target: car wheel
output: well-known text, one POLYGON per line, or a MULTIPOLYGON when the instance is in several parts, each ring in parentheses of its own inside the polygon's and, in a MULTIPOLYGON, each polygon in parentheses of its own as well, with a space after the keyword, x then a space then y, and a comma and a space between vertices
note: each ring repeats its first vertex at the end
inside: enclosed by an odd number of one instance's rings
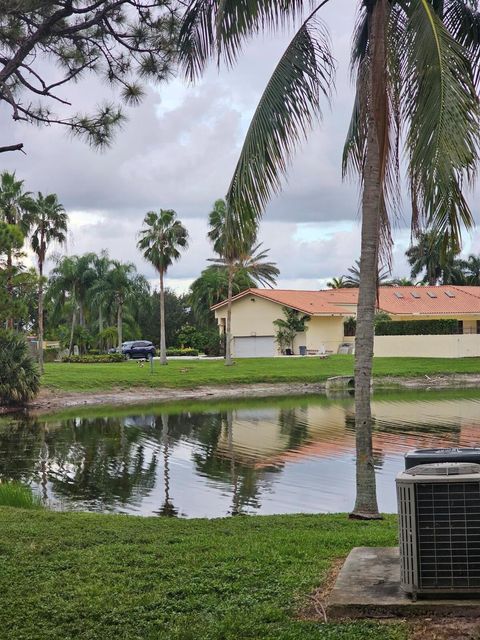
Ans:
POLYGON ((127 353, 126 355, 125 353, 125 356, 126 360, 130 360, 131 359, 131 355, 127 353))

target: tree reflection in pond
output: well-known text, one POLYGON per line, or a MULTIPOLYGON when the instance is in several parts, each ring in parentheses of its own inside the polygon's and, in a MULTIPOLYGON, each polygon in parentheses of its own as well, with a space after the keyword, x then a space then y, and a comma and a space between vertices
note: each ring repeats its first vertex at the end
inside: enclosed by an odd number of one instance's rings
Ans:
MULTIPOLYGON (((206 404, 197 411, 165 407, 123 410, 107 415, 29 419, 25 416, 0 418, 0 480, 16 480, 29 483, 48 505, 57 508, 123 512, 169 516, 212 516, 301 511, 336 511, 349 508, 354 486, 354 420, 352 399, 309 398, 268 400, 211 407, 206 404)), ((394 475, 402 468, 404 451, 416 447, 478 445, 480 430, 480 391, 465 392, 424 393, 410 399, 408 394, 373 398, 375 461, 383 510, 395 510, 394 475)))
MULTIPOLYGON (((155 451, 146 452, 145 447, 141 441, 142 431, 141 425, 129 425, 129 420, 105 417, 93 419, 73 419, 66 421, 67 429, 62 431, 62 438, 54 440, 50 449, 48 478, 53 491, 60 500, 67 499, 69 503, 77 503, 95 510, 109 510, 128 504, 140 503, 142 498, 154 487, 156 479, 157 455, 155 451)), ((142 420, 148 424, 150 417, 145 415, 142 420)))
POLYGON ((169 458, 169 414, 161 414, 162 432, 163 460, 164 469, 163 471, 164 489, 164 501, 158 513, 158 515, 166 517, 175 517, 178 515, 178 511, 175 507, 170 496, 170 481, 169 458))

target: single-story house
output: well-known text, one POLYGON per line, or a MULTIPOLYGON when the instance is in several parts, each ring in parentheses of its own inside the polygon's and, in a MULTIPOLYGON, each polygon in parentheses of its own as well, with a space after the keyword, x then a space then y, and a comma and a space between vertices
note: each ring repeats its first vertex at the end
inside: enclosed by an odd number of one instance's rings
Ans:
MULTIPOLYGON (((297 334, 294 343, 294 352, 298 354, 302 345, 308 354, 328 352, 335 353, 349 344, 353 346, 354 338, 345 334, 344 323, 347 318, 356 316, 358 296, 358 288, 348 288, 313 291, 263 289, 252 288, 243 291, 232 299, 232 352, 235 357, 267 357, 281 354, 275 339, 276 333, 275 320, 284 318, 283 307, 288 307, 310 316, 305 332, 297 334)), ((464 355, 480 355, 480 317, 480 287, 470 286, 379 287, 378 310, 387 313, 393 321, 400 320, 455 319, 459 324, 459 333, 467 334, 465 340, 457 341, 463 336, 376 336, 375 355, 425 355, 443 357, 454 357, 464 355), (419 354, 419 346, 426 352, 419 354)), ((227 300, 212 306, 221 333, 225 332, 227 309, 227 300)))

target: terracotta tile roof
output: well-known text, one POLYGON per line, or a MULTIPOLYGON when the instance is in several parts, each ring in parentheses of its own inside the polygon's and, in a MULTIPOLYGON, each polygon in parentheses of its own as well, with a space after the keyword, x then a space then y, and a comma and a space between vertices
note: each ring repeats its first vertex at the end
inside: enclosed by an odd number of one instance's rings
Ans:
POLYGON ((476 296, 465 287, 453 286, 427 286, 423 287, 380 287, 379 308, 389 313, 396 314, 429 315, 476 314, 480 313, 480 288, 476 288, 476 296))
MULTIPOLYGON (((239 294, 232 299, 235 300, 251 295, 271 300, 283 306, 288 306, 310 315, 349 315, 349 312, 344 308, 336 305, 330 300, 325 298, 322 291, 289 290, 259 289, 251 288, 239 294)), ((212 307, 213 311, 214 310, 226 304, 226 300, 212 307)))
POLYGON ((458 286, 456 285, 452 288, 457 289, 458 289, 464 292, 468 293, 477 297, 480 297, 480 286, 458 286))
MULTIPOLYGON (((379 287, 379 309, 394 315, 443 315, 480 314, 480 287, 466 286, 424 286, 418 287, 379 287)), ((358 289, 351 288, 314 291, 258 289, 249 289, 234 297, 234 300, 250 295, 266 298, 284 306, 289 306, 310 315, 348 315, 352 312, 348 305, 357 305, 358 289)), ((224 305, 226 300, 211 308, 216 309, 224 305)))

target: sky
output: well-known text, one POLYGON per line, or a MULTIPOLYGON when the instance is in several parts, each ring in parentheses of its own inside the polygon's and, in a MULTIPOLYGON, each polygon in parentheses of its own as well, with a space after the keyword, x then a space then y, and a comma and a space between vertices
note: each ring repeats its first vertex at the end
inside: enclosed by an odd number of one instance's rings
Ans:
MULTIPOLYGON (((76 254, 107 249, 111 257, 135 263, 139 271, 155 282, 155 273, 135 248, 145 212, 162 208, 174 209, 190 234, 189 248, 168 272, 167 285, 183 293, 206 265, 213 252, 206 238, 208 214, 214 201, 226 193, 250 119, 268 79, 294 31, 255 39, 246 47, 237 65, 231 71, 210 66, 202 80, 192 86, 176 78, 166 84, 148 87, 145 99, 140 106, 127 109, 128 120, 110 148, 102 152, 93 150, 80 140, 73 139, 60 127, 40 128, 12 121, 5 107, 0 108, 0 134, 4 144, 24 141, 26 153, 1 154, 1 170, 15 171, 29 191, 55 192, 69 213, 70 231, 67 246, 62 252, 76 254)), ((339 0, 326 7, 323 16, 330 31, 334 55, 337 61, 337 80, 331 106, 325 103, 322 122, 317 125, 296 155, 281 193, 272 200, 262 219, 259 237, 280 269, 279 288, 320 289, 331 277, 343 275, 360 255, 359 196, 356 182, 341 182, 341 154, 353 101, 353 90, 348 67, 351 39, 355 18, 355 2, 339 0)), ((95 78, 89 78, 62 90, 78 111, 87 111, 108 97, 108 89, 95 78)), ((404 254, 410 239, 408 202, 405 197, 403 216, 394 227, 393 276, 408 276, 409 269, 404 254)), ((480 234, 476 231, 465 237, 464 253, 480 251, 480 234)), ((470 198, 475 218, 480 218, 476 191, 470 198)))

